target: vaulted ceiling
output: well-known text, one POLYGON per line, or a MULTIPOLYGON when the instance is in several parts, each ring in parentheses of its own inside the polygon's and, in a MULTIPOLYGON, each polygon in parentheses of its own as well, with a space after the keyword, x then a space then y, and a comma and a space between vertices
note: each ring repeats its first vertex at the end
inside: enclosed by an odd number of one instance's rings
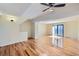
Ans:
POLYGON ((40 5, 42 4, 34 3, 0 3, 0 14, 7 14, 17 16, 26 17, 26 19, 30 19, 35 17, 41 14, 42 14, 42 9, 46 7, 47 6, 40 5))
POLYGON ((54 11, 44 15, 38 16, 40 17, 35 18, 35 21, 55 21, 56 19, 56 21, 60 19, 67 18, 74 16, 78 15, 77 16, 79 15, 79 3, 67 3, 65 7, 53 8, 54 11))
POLYGON ((20 3, 0 3, 0 12, 4 14, 9 14, 17 16, 20 16, 29 8, 30 4, 26 3, 28 4, 20 3))
MULTIPOLYGON (((47 9, 47 6, 44 6, 39 3, 0 3, 0 14, 2 15, 3 13, 3 15, 7 14, 16 16, 23 17, 26 19, 32 19, 34 21, 50 21, 64 18, 73 16, 78 15, 79 15, 79 3, 66 3, 66 6, 65 7, 53 8, 54 11, 53 12, 47 11, 49 12, 42 12, 42 9, 43 11, 46 7, 47 9)), ((18 20, 21 21, 23 20, 18 20)))

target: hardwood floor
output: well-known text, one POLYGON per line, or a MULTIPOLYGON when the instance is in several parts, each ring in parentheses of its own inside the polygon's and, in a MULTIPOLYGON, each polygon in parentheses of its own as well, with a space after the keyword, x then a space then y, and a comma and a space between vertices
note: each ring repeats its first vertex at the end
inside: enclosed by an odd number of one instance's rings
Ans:
POLYGON ((6 46, 2 47, 0 47, 0 56, 47 56, 45 55, 50 56, 79 56, 79 41, 71 39, 66 38, 62 38, 64 39, 64 47, 62 48, 58 48, 53 46, 52 43, 52 37, 46 36, 44 37, 42 37, 38 39, 34 40, 35 39, 30 39, 30 40, 18 43, 6 46))

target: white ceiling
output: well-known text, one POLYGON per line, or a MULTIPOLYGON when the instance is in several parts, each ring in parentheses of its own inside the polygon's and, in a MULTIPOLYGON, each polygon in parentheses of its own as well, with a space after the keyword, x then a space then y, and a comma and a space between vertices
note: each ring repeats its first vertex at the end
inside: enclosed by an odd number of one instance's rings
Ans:
POLYGON ((38 3, 0 3, 0 12, 3 14, 7 14, 16 16, 27 17, 25 18, 30 19, 36 17, 41 14, 42 14, 43 7, 44 8, 47 6, 44 6, 38 3))
POLYGON ((33 21, 39 22, 40 21, 44 21, 42 22, 46 21, 44 22, 49 21, 56 21, 54 20, 58 21, 57 20, 65 18, 70 17, 77 15, 79 15, 79 3, 67 3, 65 7, 53 8, 54 11, 47 14, 46 15, 42 15, 34 19, 33 21))
POLYGON ((41 11, 45 8, 47 8, 47 6, 44 6, 38 3, 32 3, 22 16, 28 18, 28 19, 31 18, 32 19, 42 14, 43 12, 41 11))
POLYGON ((31 4, 25 3, 0 3, 0 12, 4 14, 9 14, 17 16, 21 16, 28 8, 30 5, 31 4))
MULTIPOLYGON (((65 7, 57 8, 52 8, 55 10, 52 12, 48 12, 50 11, 43 13, 42 10, 43 10, 48 7, 46 6, 44 6, 39 3, 0 3, 0 12, 3 14, 7 14, 16 16, 20 16, 25 18, 26 19, 22 21, 25 21, 27 19, 32 19, 34 21, 52 21, 58 19, 69 17, 77 15, 79 15, 79 3, 68 3, 70 4, 67 3, 65 7), (47 13, 47 14, 46 15, 46 13, 47 13), (39 16, 39 17, 38 18, 38 16, 39 16)), ((18 20, 21 21, 23 20, 18 20)))
POLYGON ((70 17, 59 19, 58 19, 51 21, 53 20, 47 21, 40 21, 38 22, 37 20, 37 23, 49 24, 56 23, 60 23, 72 21, 79 20, 79 15, 77 15, 75 16, 70 17))

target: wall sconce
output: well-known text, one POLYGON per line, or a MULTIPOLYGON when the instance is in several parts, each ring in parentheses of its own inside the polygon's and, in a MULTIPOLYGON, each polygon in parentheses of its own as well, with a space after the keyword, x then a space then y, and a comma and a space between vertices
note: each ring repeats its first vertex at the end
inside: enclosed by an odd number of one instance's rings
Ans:
POLYGON ((11 17, 10 20, 11 22, 15 22, 15 18, 11 17))
POLYGON ((9 22, 16 22, 16 17, 14 16, 7 15, 7 20, 9 20, 9 22))
POLYGON ((12 19, 9 21, 14 22, 14 20, 12 19))

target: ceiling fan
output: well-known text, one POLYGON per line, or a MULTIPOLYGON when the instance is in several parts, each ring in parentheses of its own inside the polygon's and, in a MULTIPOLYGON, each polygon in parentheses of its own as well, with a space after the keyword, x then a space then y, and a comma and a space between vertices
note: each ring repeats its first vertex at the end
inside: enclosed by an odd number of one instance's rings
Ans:
POLYGON ((63 3, 39 3, 46 6, 47 6, 49 7, 45 9, 41 12, 44 12, 53 7, 63 7, 67 4, 63 3))

